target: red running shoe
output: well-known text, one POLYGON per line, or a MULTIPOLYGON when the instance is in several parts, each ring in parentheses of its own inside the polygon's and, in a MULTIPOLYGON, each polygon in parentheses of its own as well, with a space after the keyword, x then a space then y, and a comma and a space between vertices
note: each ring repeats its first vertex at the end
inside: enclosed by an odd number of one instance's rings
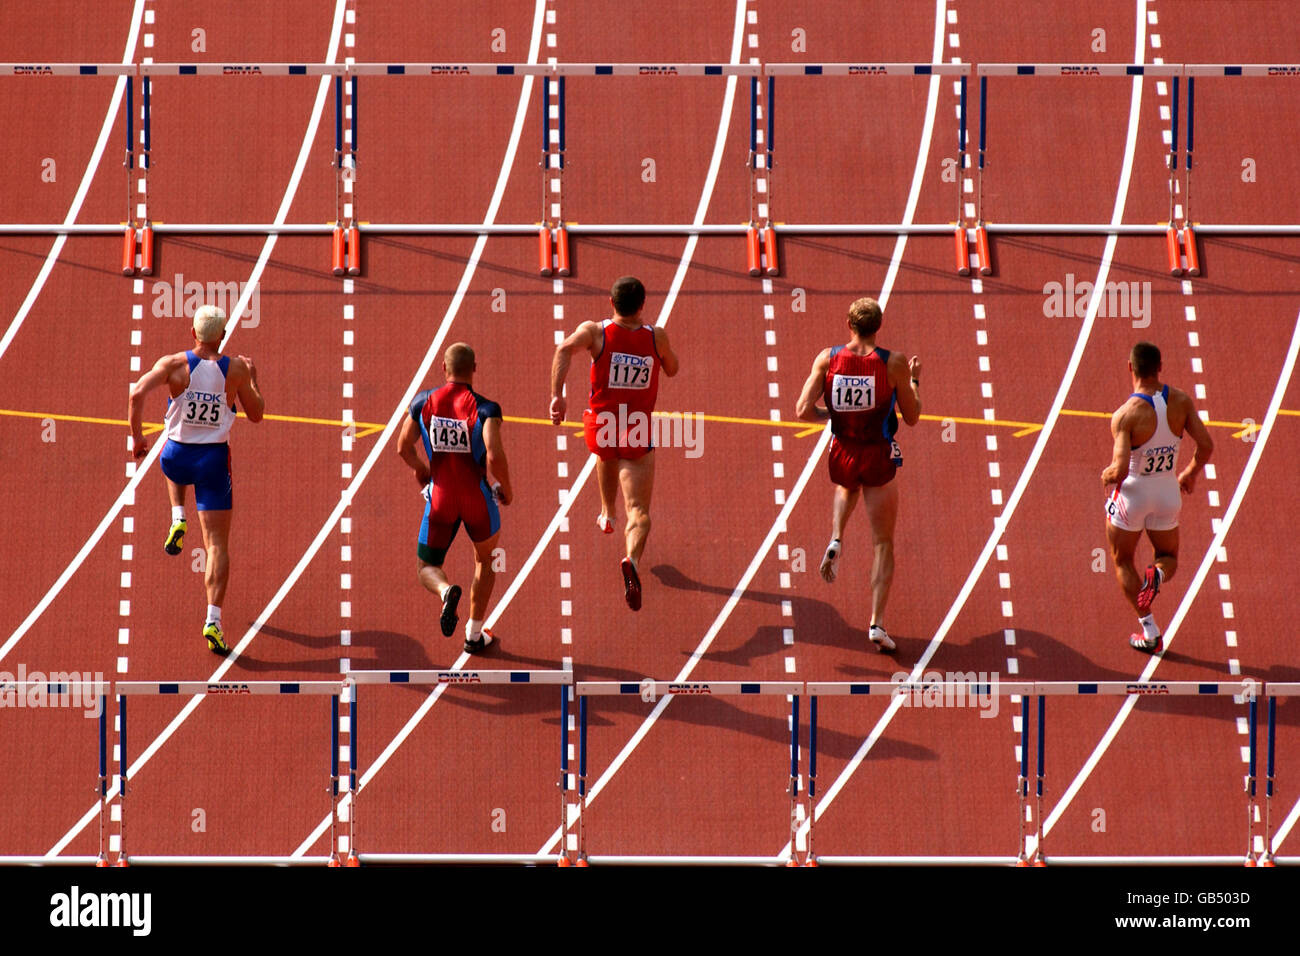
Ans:
POLYGON ((1137 608, 1140 616, 1144 617, 1150 613, 1151 604, 1159 591, 1160 583, 1160 576, 1154 566, 1148 566, 1144 574, 1141 587, 1136 598, 1137 608))
POLYGON ((630 558, 624 557, 620 564, 625 586, 625 596, 628 606, 634 611, 640 610, 642 604, 641 585, 637 571, 630 558))

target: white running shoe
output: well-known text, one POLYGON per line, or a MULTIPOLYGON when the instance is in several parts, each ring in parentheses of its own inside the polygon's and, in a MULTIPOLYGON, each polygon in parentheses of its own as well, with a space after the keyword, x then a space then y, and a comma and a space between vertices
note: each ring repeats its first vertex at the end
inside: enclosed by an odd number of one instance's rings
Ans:
POLYGON ((603 514, 599 514, 596 521, 598 527, 604 534, 612 534, 614 530, 612 519, 603 514))
POLYGON ((836 565, 842 546, 839 539, 832 539, 826 550, 819 569, 821 576, 829 583, 833 583, 836 578, 837 570, 836 565))
POLYGON ((869 638, 871 642, 877 646, 878 650, 882 653, 893 652, 896 648, 896 644, 890 637, 884 628, 877 625, 871 625, 869 632, 869 638))

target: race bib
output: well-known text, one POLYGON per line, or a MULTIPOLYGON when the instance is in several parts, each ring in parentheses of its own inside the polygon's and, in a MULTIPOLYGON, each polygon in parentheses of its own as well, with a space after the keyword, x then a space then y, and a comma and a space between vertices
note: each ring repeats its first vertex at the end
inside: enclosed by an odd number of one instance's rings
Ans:
POLYGON ((633 355, 617 352, 611 354, 609 374, 609 387, 627 389, 645 389, 649 387, 654 366, 654 358, 647 356, 633 355))
POLYGON ((183 424, 196 427, 217 428, 222 422, 222 396, 209 393, 188 392, 181 401, 183 412, 182 416, 183 424))
POLYGON ((432 452, 470 453, 470 445, 467 421, 434 416, 428 422, 428 430, 432 452))
POLYGON ((874 376, 859 376, 835 374, 832 380, 832 387, 830 397, 830 407, 834 412, 854 412, 871 410, 875 407, 874 376))

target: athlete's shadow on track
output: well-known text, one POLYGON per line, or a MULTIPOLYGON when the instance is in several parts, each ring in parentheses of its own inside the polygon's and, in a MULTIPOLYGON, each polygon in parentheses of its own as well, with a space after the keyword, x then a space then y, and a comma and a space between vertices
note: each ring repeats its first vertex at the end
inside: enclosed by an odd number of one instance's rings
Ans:
MULTIPOLYGON (((892 655, 881 655, 870 645, 867 629, 855 627, 844 620, 838 608, 827 602, 799 596, 793 592, 775 593, 746 589, 743 600, 778 607, 786 600, 792 604, 793 617, 774 616, 777 623, 761 626, 738 648, 723 650, 709 650, 701 659, 741 666, 752 664, 756 659, 784 652, 783 631, 793 620, 798 622, 800 644, 819 645, 859 652, 872 666, 841 666, 837 669, 846 677, 886 680, 918 658, 926 643, 923 639, 892 635, 898 647, 892 655)), ((719 595, 730 597, 734 588, 703 583, 690 578, 674 566, 661 564, 650 570, 665 587, 719 595)))
POLYGON ((324 635, 310 635, 267 624, 261 628, 261 633, 319 653, 319 655, 300 661, 261 659, 242 652, 235 666, 254 672, 281 671, 297 671, 318 672, 340 677, 340 661, 342 657, 350 656, 356 669, 374 667, 373 660, 398 660, 404 662, 389 669, 426 669, 438 666, 430 662, 423 642, 406 634, 382 630, 353 630, 351 648, 340 648, 338 632, 332 631, 324 635))

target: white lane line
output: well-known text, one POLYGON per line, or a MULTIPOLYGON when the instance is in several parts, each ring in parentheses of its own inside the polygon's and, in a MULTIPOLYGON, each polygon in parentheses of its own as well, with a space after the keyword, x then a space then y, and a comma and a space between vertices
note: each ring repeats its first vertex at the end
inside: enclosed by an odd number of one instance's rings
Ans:
MULTIPOLYGON (((1015 511, 1045 450, 1080 364, 1096 319, 1101 300, 1100 292, 1106 284, 1118 238, 1112 233, 1107 240, 1087 312, 1068 365, 1044 425, 1002 514, 995 521, 994 529, 958 595, 935 635, 909 675, 909 681, 921 680, 924 669, 946 637, 987 565, 1015 511)), ((1137 76, 1133 80, 1125 153, 1111 221, 1114 226, 1122 222, 1135 154, 1139 122, 1143 77, 1137 76)), ((815 818, 820 818, 884 732, 903 703, 904 698, 895 696, 862 745, 815 808, 815 818)), ((1145 0, 1137 0, 1138 9, 1135 63, 1142 63, 1145 53, 1145 0)), ((790 849, 788 842, 781 854, 788 856, 790 849)))
MULTIPOLYGON (((706 652, 744 593, 781 532, 829 443, 831 432, 824 428, 783 508, 726 603, 677 677, 676 682, 685 680, 706 652)), ((939 92, 939 77, 932 77, 929 87, 924 126, 903 219, 904 225, 912 222, 919 199, 931 142, 939 92)), ((587 806, 591 804, 653 726, 673 698, 666 696, 661 699, 588 793, 587 806)), ((886 306, 899 271, 908 236, 903 234, 897 237, 891 261, 878 298, 882 308, 886 306)), ((937 60, 943 49, 944 27, 946 0, 936 0, 935 27, 932 56, 937 60)), ((538 852, 547 854, 563 837, 562 829, 558 828, 538 852)), ((791 602, 782 602, 782 616, 791 616, 791 602)), ((576 817, 571 812, 566 824, 571 827, 576 817)), ((764 293, 770 293, 770 286, 765 282, 764 293)))
MULTIPOLYGON (((485 622, 485 627, 492 627, 518 592, 559 529, 567 522, 569 510, 594 469, 597 457, 591 454, 567 494, 563 495, 560 507, 522 568, 485 622)), ((694 220, 697 225, 704 222, 721 163, 734 102, 735 78, 729 76, 713 152, 694 220)), ((430 694, 359 780, 358 791, 368 784, 418 725, 440 696, 447 685, 439 685, 430 694)), ((698 234, 688 237, 679 264, 655 324, 660 327, 665 326, 689 269, 698 240, 698 234)), ((745 0, 737 0, 737 14, 731 62, 739 62, 745 0)), ((328 814, 294 853, 294 857, 304 855, 329 828, 330 818, 328 814)), ((451 667, 458 670, 468 662, 469 655, 463 653, 451 667)), ((521 100, 521 118, 526 104, 521 100)))
MULTIPOLYGON (((85 200, 116 120, 127 78, 119 77, 115 83, 113 95, 88 165, 64 221, 64 226, 74 223, 85 200)), ((1 359, 35 303, 67 240, 67 235, 58 235, 55 240, 32 286, 0 341, 0 355, 1 359)), ((145 0, 136 0, 122 62, 129 65, 133 60, 145 0)))
MULTIPOLYGON (((74 558, 36 606, 0 648, 0 661, 18 643, 55 599, 97 545, 106 531, 128 502, 134 501, 136 490, 163 447, 164 441, 156 440, 146 456, 138 465, 130 481, 74 558)), ((275 220, 277 226, 284 223, 300 182, 320 120, 321 112, 329 87, 329 77, 322 77, 308 128, 275 220)), ((238 325, 238 321, 259 281, 278 239, 278 234, 268 236, 242 293, 230 313, 230 319, 221 345, 224 349, 238 325)), ((340 25, 343 0, 337 0, 335 27, 340 25)), ((337 38, 331 35, 331 63, 337 38)))
MULTIPOLYGON (((128 485, 75 558, 34 610, 0 650, 0 660, 16 644, 79 568, 128 500, 134 500, 135 490, 150 466, 159 455, 164 443, 160 441, 153 445, 128 485)), ((330 85, 329 77, 322 77, 299 153, 275 221, 278 225, 285 222, 314 141, 330 85)), ((271 234, 267 238, 242 294, 230 313, 231 320, 222 343, 223 349, 238 325, 238 320, 258 283, 277 241, 277 234, 271 234)), ((203 698, 195 696, 128 771, 135 774, 195 708, 203 698)), ((342 27, 345 0, 337 0, 326 62, 335 62, 342 27)), ((98 815, 98 803, 45 855, 56 856, 98 815)), ((263 620, 259 621, 210 679, 217 680, 227 671, 263 620)), ((276 605, 288 590, 282 587, 275 600, 276 605)), ((109 795, 116 796, 118 784, 114 782, 109 795)))
MULTIPOLYGON (((1286 359, 1274 391, 1265 420, 1223 519, 1218 524, 1214 538, 1205 553, 1196 574, 1164 635, 1166 652, 1206 579, 1244 498, 1268 441, 1293 372, 1300 346, 1300 315, 1298 315, 1286 359)), ((1123 725, 1136 702, 1137 697, 1128 697, 1121 707, 1099 743, 1045 821, 1044 836, 1051 831, 1100 760, 1123 725)), ((1150 659, 1138 680, 1149 681, 1163 657, 1155 656, 1150 659)), ((1275 846, 1279 845, 1300 812, 1299 804, 1289 817, 1284 830, 1279 830, 1274 841, 1275 846)), ((1037 841, 1031 841, 1030 853, 1037 841)))

